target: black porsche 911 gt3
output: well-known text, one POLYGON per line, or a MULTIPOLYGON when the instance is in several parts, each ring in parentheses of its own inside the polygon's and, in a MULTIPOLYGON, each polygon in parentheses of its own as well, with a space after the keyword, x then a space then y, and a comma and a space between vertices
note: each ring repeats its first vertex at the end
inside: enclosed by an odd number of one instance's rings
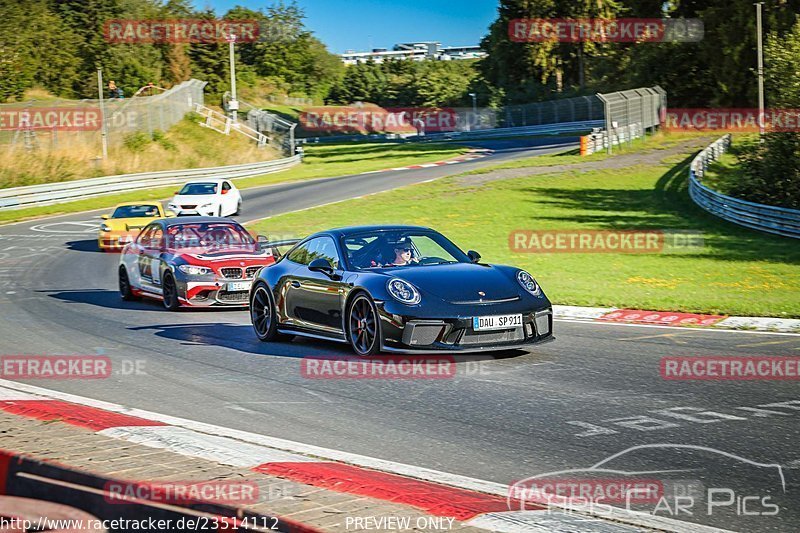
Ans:
POLYGON ((301 335, 349 343, 358 355, 367 356, 382 352, 435 353, 511 349, 552 340, 552 305, 530 273, 514 267, 480 263, 480 255, 473 251, 465 253, 441 234, 429 228, 410 226, 366 226, 334 229, 316 233, 300 241, 274 264, 261 270, 250 288, 251 319, 258 338, 263 341, 301 335))

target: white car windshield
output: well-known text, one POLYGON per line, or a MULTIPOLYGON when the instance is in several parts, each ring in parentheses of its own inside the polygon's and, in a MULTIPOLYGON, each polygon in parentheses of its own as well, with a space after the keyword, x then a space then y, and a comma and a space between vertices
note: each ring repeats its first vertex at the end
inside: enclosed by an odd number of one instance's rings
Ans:
POLYGON ((218 184, 214 183, 188 183, 179 191, 178 195, 184 196, 195 195, 214 195, 217 191, 218 184))

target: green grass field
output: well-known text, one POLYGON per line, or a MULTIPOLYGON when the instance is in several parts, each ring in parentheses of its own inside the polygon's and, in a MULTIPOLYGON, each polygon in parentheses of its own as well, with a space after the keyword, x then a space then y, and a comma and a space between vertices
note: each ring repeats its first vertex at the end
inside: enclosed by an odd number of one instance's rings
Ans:
MULTIPOLYGON (((352 174, 368 171, 448 159, 466 152, 468 148, 459 145, 445 144, 407 143, 409 144, 357 144, 335 145, 309 145, 306 149, 304 163, 287 171, 236 180, 237 187, 245 188, 284 182, 352 174)), ((0 210, 0 224, 49 215, 72 213, 109 207, 124 201, 167 199, 175 190, 175 186, 96 197, 57 205, 10 210, 0 210)))
POLYGON ((485 261, 517 265, 532 272, 555 303, 594 306, 614 306, 661 310, 786 317, 800 317, 800 248, 793 241, 756 232, 723 222, 693 205, 686 191, 688 165, 695 153, 688 151, 667 157, 665 162, 619 169, 560 173, 484 182, 478 185, 457 176, 300 212, 277 216, 257 223, 253 229, 261 234, 302 235, 327 227, 369 223, 418 224, 435 227, 463 248, 479 250, 485 261), (509 234, 518 229, 606 230, 611 229, 655 229, 694 230, 704 233, 704 248, 696 252, 670 255, 618 254, 517 253, 510 250, 509 234))

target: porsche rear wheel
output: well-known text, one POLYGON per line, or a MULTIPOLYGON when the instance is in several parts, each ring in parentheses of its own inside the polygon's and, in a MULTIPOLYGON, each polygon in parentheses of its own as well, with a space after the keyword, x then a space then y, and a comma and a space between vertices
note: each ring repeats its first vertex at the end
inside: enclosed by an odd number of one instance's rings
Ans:
POLYGON ((180 307, 180 303, 178 299, 178 294, 177 287, 173 275, 168 273, 164 275, 162 282, 162 292, 164 307, 171 311, 177 311, 180 307))
POLYGON ((357 355, 364 357, 375 355, 379 353, 381 348, 381 338, 379 318, 377 310, 373 301, 367 294, 362 293, 355 296, 351 301, 348 307, 347 320, 347 336, 351 346, 357 355))
POLYGON ((273 304, 269 289, 264 283, 258 283, 254 289, 251 296, 250 307, 251 320, 255 332, 260 341, 267 342, 277 340, 277 325, 275 317, 275 308, 273 304))

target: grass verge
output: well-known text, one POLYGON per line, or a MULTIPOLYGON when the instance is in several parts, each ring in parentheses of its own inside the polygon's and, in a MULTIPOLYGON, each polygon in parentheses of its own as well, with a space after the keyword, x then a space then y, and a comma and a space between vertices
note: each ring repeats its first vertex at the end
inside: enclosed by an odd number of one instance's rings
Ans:
MULTIPOLYGON (((533 273, 556 304, 611 306, 673 311, 785 317, 800 317, 800 249, 787 239, 751 231, 720 220, 697 207, 687 195, 688 164, 696 153, 686 150, 654 164, 584 172, 570 171, 472 184, 454 177, 290 214, 276 216, 253 225, 256 232, 302 235, 328 227, 356 224, 395 223, 418 224, 435 227, 463 248, 480 250, 485 261, 517 265, 533 273), (509 248, 509 233, 518 229, 607 230, 693 230, 704 234, 704 247, 696 252, 679 254, 620 254, 516 253, 509 248)), ((655 149, 677 143, 672 137, 655 149)))
MULTIPOLYGON (((308 179, 338 176, 388 168, 448 159, 466 152, 468 148, 459 145, 445 144, 408 143, 410 144, 328 145, 309 146, 306 151, 304 163, 287 171, 236 180, 237 187, 243 188, 308 179)), ((96 197, 57 205, 27 208, 15 210, 0 210, 0 224, 51 215, 72 213, 110 207, 125 201, 152 200, 168 198, 174 191, 176 186, 96 197)))

